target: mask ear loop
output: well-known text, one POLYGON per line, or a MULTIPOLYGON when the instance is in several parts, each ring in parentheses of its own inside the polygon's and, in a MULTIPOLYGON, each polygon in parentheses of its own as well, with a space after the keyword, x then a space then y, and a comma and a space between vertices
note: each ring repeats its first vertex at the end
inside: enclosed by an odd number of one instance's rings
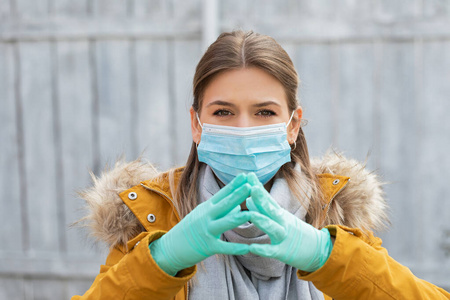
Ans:
POLYGON ((202 125, 197 112, 196 113, 196 117, 198 122, 202 129, 203 129, 203 125, 202 125))
POLYGON ((292 120, 295 112, 295 110, 294 110, 291 115, 289 120, 286 126, 286 129, 288 127, 292 120))
MULTIPOLYGON (((196 117, 199 124, 203 131, 203 125, 201 124, 197 111, 196 113, 196 117)), ((198 149, 198 143, 194 143, 196 144, 196 148, 198 149)))
MULTIPOLYGON (((293 117, 295 112, 297 111, 295 109, 292 113, 290 118, 286 126, 286 130, 292 120, 293 117)), ((294 139, 294 148, 290 150, 292 151, 296 149, 296 142, 294 139)))

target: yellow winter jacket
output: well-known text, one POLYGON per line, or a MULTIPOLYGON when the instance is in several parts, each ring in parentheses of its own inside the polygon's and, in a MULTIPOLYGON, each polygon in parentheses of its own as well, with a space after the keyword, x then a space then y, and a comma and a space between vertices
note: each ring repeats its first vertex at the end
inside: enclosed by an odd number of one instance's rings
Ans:
MULTIPOLYGON (((180 219, 173 202, 169 181, 177 182, 182 169, 174 170, 172 178, 169 173, 159 174, 150 165, 140 161, 129 163, 118 163, 113 170, 94 180, 95 186, 84 193, 83 197, 89 204, 90 212, 85 219, 89 224, 93 235, 109 244, 111 248, 105 264, 100 267, 100 273, 96 278, 91 287, 83 296, 74 296, 71 300, 118 299, 174 299, 179 300, 188 298, 188 281, 195 275, 196 266, 180 271, 174 278, 168 275, 158 267, 151 255, 148 245, 171 229, 180 219)), ((372 234, 372 230, 380 229, 386 220, 385 204, 379 182, 374 174, 368 172, 357 162, 335 155, 330 155, 320 160, 313 160, 312 165, 320 181, 326 200, 323 207, 323 218, 331 225, 326 226, 335 240, 331 255, 323 267, 313 273, 297 272, 299 279, 310 281, 323 292, 326 299, 450 299, 450 294, 444 290, 414 276, 409 269, 393 260, 381 245, 382 241, 372 234), (343 225, 365 229, 350 228, 343 225)))

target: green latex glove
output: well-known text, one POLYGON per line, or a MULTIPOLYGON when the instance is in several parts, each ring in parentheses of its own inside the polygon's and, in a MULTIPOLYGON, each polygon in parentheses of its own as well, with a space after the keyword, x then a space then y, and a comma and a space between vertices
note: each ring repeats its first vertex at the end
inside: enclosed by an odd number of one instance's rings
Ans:
POLYGON ((250 244, 250 252, 260 256, 274 258, 279 260, 300 270, 311 272, 315 271, 322 267, 330 255, 333 247, 329 231, 326 229, 319 230, 301 220, 281 207, 277 203, 264 188, 257 178, 254 174, 248 174, 248 182, 252 185, 251 198, 246 201, 248 207, 250 211, 256 211, 260 213, 259 215, 252 215, 252 222, 260 229, 268 234, 271 240, 271 244, 250 244))
POLYGON ((250 212, 240 210, 240 205, 250 195, 251 187, 247 182, 247 176, 242 173, 207 201, 200 204, 186 216, 168 232, 160 238, 149 245, 150 250, 153 258, 160 268, 173 277, 178 271, 192 266, 212 255, 217 254, 240 255, 249 253, 249 245, 243 244, 231 243, 220 240, 220 236, 224 232, 234 228, 250 220, 250 212))

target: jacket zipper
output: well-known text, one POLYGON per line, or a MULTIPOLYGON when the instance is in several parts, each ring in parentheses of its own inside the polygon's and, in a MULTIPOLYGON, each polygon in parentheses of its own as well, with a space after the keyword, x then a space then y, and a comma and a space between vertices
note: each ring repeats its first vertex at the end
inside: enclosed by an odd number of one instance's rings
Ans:
POLYGON ((186 288, 187 292, 186 295, 186 300, 190 299, 189 298, 189 280, 186 284, 186 288))
MULTIPOLYGON (((141 186, 148 190, 156 193, 161 196, 168 201, 172 203, 173 210, 177 213, 179 221, 180 221, 179 213, 177 210, 173 200, 170 198, 165 194, 149 187, 141 183, 141 186)), ((187 281, 186 283, 186 300, 190 299, 189 298, 189 285, 187 281)))

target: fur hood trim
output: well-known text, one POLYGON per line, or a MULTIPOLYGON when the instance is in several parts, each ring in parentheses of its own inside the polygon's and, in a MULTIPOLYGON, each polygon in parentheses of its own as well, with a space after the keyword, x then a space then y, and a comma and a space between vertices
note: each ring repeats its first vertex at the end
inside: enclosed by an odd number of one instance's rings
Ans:
MULTIPOLYGON (((98 241, 104 242, 109 246, 125 245, 133 237, 145 230, 136 217, 123 202, 118 194, 142 182, 156 177, 161 174, 152 164, 141 159, 127 163, 122 160, 118 161, 112 169, 107 169, 98 177, 92 174, 93 186, 79 193, 80 197, 85 200, 87 215, 76 223, 89 228, 90 235, 98 241)), ((326 224, 336 224, 360 228, 364 230, 378 231, 384 229, 388 223, 387 206, 383 196, 382 185, 377 175, 366 170, 364 164, 335 153, 328 153, 324 157, 311 160, 313 171, 317 174, 327 173, 350 177, 350 182, 334 198, 327 213, 326 224)))
POLYGON ((350 177, 348 184, 335 197, 330 205, 325 223, 326 224, 344 225, 348 227, 357 228, 367 231, 380 231, 385 230, 390 223, 387 212, 388 208, 382 188, 383 184, 376 174, 367 170, 366 165, 353 159, 347 159, 343 155, 329 151, 324 157, 311 159, 311 165, 315 174, 330 173, 328 174, 350 177))
POLYGON ((125 245, 133 237, 145 230, 136 217, 122 200, 119 196, 120 193, 137 185, 142 181, 156 177, 159 173, 153 165, 141 159, 127 163, 121 159, 115 163, 113 168, 106 168, 98 178, 91 172, 90 174, 93 182, 93 186, 85 190, 78 192, 78 194, 86 203, 85 209, 87 213, 85 217, 75 223, 75 225, 80 225, 88 228, 89 235, 97 241, 103 242, 112 247, 119 245, 125 245))

